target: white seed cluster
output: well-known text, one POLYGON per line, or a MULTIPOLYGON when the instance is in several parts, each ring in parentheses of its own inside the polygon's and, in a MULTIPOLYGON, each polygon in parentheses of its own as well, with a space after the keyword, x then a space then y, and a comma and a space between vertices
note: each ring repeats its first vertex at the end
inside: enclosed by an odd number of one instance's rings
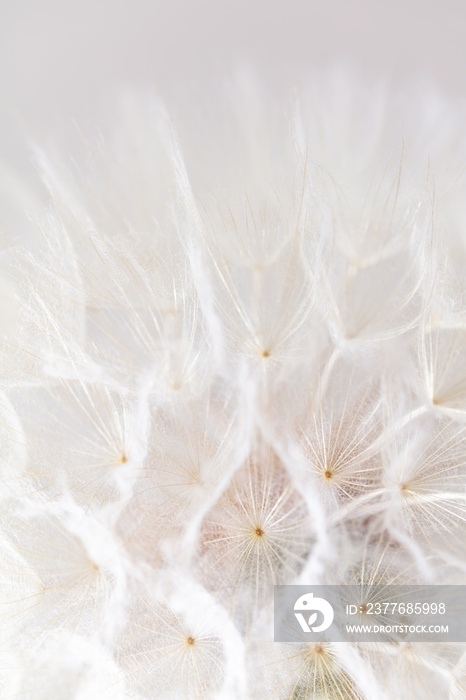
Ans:
POLYGON ((246 76, 216 93, 168 109, 155 97, 134 94, 123 101, 113 127, 79 139, 78 154, 63 144, 60 157, 35 156, 49 196, 34 243, 12 246, 16 318, 2 329, 0 379, 1 468, 0 545, 0 697, 41 700, 145 698, 198 699, 457 700, 466 697, 466 659, 459 644, 273 644, 273 584, 317 584, 464 583, 466 498, 466 130, 460 109, 431 94, 394 95, 345 75, 313 77, 291 100, 274 98, 246 76))

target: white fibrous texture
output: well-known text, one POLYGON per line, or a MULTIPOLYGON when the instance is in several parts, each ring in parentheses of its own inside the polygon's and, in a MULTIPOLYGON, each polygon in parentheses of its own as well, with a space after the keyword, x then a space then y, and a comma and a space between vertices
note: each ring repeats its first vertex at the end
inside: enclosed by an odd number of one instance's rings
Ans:
POLYGON ((466 697, 466 652, 460 643, 422 643, 401 639, 379 644, 298 640, 292 644, 273 642, 275 584, 357 584, 364 588, 392 584, 465 584, 466 518, 466 123, 461 105, 450 104, 426 88, 395 94, 342 73, 329 73, 311 78, 287 98, 263 89, 247 74, 221 88, 163 102, 151 93, 128 95, 113 112, 113 123, 33 154, 47 193, 42 216, 34 214, 35 239, 24 242, 21 231, 4 231, 0 371, 0 698, 24 700, 214 699, 237 700, 459 700, 466 697))

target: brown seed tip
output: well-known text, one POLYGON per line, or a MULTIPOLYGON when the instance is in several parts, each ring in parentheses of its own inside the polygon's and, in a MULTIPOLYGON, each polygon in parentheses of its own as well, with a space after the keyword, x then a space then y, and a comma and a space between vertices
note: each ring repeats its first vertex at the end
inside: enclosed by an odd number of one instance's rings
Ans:
POLYGON ((120 464, 123 464, 127 462, 127 457, 124 453, 120 458, 120 464))
POLYGON ((261 354, 262 357, 264 358, 268 358, 270 356, 270 352, 267 350, 263 350, 261 354))
POLYGON ((187 638, 187 644, 190 645, 194 645, 195 641, 193 637, 192 638, 191 636, 187 638))
POLYGON ((324 477, 327 479, 331 479, 333 475, 332 471, 328 469, 324 471, 324 477))
POLYGON ((262 537, 264 535, 264 531, 259 527, 258 526, 255 530, 255 535, 258 537, 262 537))

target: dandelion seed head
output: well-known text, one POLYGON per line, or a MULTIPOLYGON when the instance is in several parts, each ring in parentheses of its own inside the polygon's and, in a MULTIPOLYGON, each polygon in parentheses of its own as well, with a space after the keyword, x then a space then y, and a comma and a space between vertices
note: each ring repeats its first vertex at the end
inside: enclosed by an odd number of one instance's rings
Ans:
POLYGON ((43 215, 36 212, 37 246, 14 250, 15 329, 0 336, 0 614, 10 675, 0 670, 10 695, 109 698, 245 698, 371 700, 385 697, 455 699, 464 696, 464 649, 400 642, 372 647, 302 638, 289 645, 272 642, 274 584, 319 583, 354 585, 359 620, 367 620, 369 606, 386 586, 423 581, 461 583, 464 579, 466 388, 463 237, 466 144, 461 107, 424 92, 400 96, 337 71, 315 76, 291 99, 278 98, 246 74, 208 97, 165 106, 159 97, 133 93, 122 101, 115 124, 78 137, 80 153, 68 145, 54 157, 35 151, 50 201, 43 215))

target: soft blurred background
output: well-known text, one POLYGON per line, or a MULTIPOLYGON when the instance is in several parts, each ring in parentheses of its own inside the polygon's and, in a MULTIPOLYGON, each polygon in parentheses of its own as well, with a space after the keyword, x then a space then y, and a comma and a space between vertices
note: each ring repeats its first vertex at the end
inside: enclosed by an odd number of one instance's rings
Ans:
MULTIPOLYGON (((44 143, 72 119, 84 126, 91 122, 120 86, 153 84, 163 91, 195 82, 201 76, 215 77, 239 61, 253 64, 262 75, 291 76, 310 68, 345 62, 382 76, 395 83, 417 76, 435 83, 448 96, 463 98, 465 93, 466 79, 465 41, 466 7, 464 0, 393 0, 389 3, 368 0, 147 0, 0 0, 0 223, 2 230, 11 233, 19 199, 26 197, 23 178, 33 173, 27 142, 44 143)), ((31 183, 28 206, 33 207, 36 193, 31 183)))

